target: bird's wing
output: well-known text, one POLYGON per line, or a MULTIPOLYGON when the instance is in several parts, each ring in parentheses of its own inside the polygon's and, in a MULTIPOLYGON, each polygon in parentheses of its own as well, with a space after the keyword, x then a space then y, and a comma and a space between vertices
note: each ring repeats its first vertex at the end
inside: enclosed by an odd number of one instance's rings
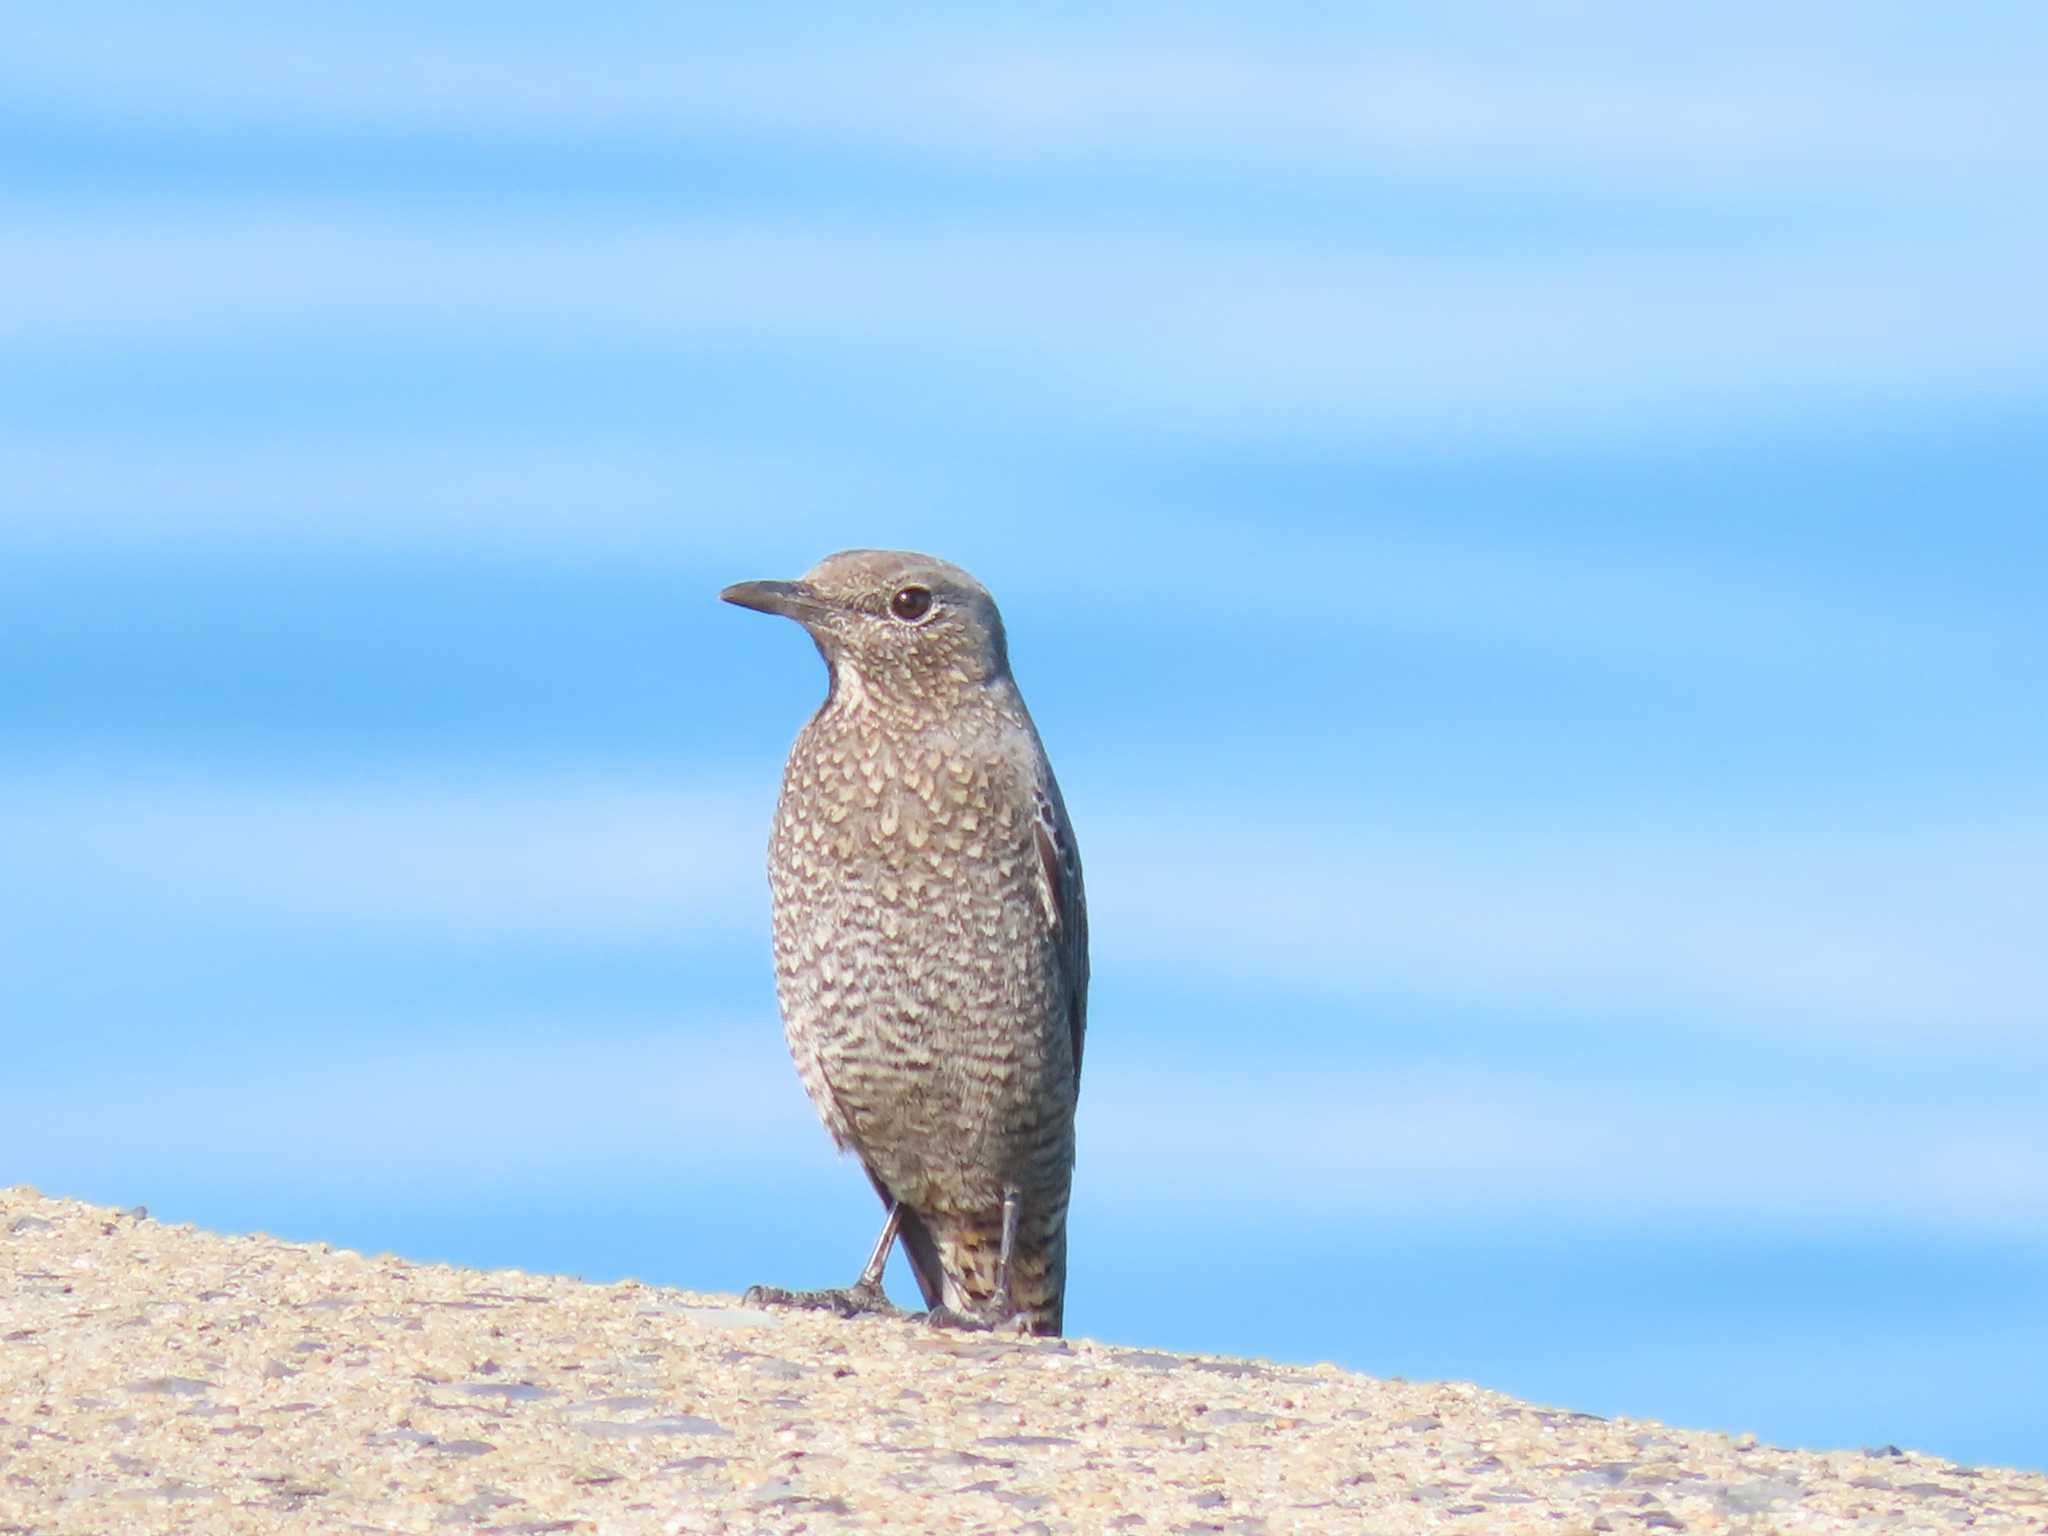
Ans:
POLYGON ((1034 834, 1041 876, 1040 893, 1048 919, 1068 1001, 1075 1093, 1078 1090, 1086 1026, 1086 997, 1088 982, 1088 944, 1086 902, 1078 850, 1059 790, 1049 776, 1035 794, 1034 834))

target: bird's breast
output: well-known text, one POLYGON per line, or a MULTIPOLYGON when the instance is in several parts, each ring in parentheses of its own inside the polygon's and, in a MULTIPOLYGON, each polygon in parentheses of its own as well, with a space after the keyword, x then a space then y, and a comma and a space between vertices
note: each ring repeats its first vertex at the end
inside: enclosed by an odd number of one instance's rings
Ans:
POLYGON ((1028 884, 1030 792, 1009 757, 942 740, 893 741, 883 734, 824 732, 814 724, 792 754, 776 819, 770 861, 804 884, 826 885, 856 880, 876 882, 879 896, 892 904, 927 896, 934 887, 972 888, 994 893, 1028 884))

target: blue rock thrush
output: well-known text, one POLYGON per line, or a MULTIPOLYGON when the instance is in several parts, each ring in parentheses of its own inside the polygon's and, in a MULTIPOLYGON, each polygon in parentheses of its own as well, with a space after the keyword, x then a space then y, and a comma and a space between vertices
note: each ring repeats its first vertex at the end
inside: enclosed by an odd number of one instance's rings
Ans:
POLYGON ((1059 1334, 1063 1320, 1066 1238, 1088 974, 1086 916, 1080 863, 1060 791, 1009 667, 1003 624, 990 594, 960 568, 916 553, 858 550, 828 556, 800 580, 738 583, 720 594, 728 602, 797 620, 813 638, 831 674, 828 698, 797 737, 786 767, 768 853, 776 982, 788 1045, 805 1088, 835 1143, 858 1156, 886 1210, 883 1228, 858 1282, 842 1290, 796 1293, 756 1286, 752 1299, 860 1311, 889 1309, 880 1280, 889 1249, 900 1236, 933 1321, 1059 1334))

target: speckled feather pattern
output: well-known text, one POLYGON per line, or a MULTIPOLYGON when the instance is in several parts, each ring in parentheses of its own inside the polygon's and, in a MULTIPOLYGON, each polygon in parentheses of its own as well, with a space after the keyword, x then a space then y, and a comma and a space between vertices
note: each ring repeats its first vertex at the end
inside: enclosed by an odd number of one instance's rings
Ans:
MULTIPOLYGON (((1073 836, 1047 758, 1008 668, 993 604, 987 604, 989 663, 978 666, 942 642, 870 656, 859 645, 868 628, 819 639, 834 674, 830 698, 798 736, 787 765, 769 849, 776 979, 788 1044, 805 1087, 832 1137, 860 1158, 879 1189, 916 1215, 930 1234, 944 1275, 937 1301, 972 1309, 994 1295, 1005 1187, 1020 1191, 1020 1230, 1012 1265, 1012 1303, 1039 1333, 1060 1331, 1066 1268, 1065 1225, 1071 1179, 1086 981, 1085 906, 1073 836)), ((911 578, 885 566, 879 586, 911 578)))

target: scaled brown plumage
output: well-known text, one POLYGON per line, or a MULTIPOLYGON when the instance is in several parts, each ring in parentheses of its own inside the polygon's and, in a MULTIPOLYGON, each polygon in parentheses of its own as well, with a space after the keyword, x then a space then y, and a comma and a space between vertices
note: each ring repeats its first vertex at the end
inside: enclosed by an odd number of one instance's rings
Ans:
POLYGON ((760 1297, 859 1308, 881 1304, 879 1274, 892 1237, 901 1236, 927 1305, 939 1320, 1060 1332, 1066 1272, 1066 1228, 1087 988, 1086 914, 1079 860, 1059 789, 1009 667, 1002 622, 990 595, 963 570, 922 554, 860 550, 831 555, 796 582, 745 582, 722 593, 727 601, 796 619, 811 633, 832 674, 829 697, 799 735, 788 760, 768 853, 777 988, 790 1050, 807 1091, 835 1142, 861 1159, 888 1215, 863 1279, 845 1291, 802 1294, 759 1290, 760 1297))

